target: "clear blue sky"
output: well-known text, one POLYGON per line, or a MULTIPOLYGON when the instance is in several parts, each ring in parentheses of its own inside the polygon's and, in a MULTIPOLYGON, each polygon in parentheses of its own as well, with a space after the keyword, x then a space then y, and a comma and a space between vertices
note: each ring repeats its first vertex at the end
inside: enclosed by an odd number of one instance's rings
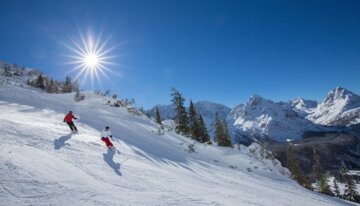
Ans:
MULTIPOLYGON (((103 32, 104 37, 111 34, 110 45, 121 44, 112 52, 119 56, 114 61, 124 66, 110 66, 111 69, 123 75, 111 75, 113 84, 104 78, 101 90, 108 89, 122 97, 135 98, 138 106, 150 107, 156 104, 170 104, 170 88, 175 87, 183 93, 187 99, 191 98, 195 101, 206 100, 222 103, 231 107, 244 102, 254 93, 276 101, 284 101, 300 96, 310 99, 322 100, 327 92, 336 86, 342 86, 360 94, 360 0, 354 0, 306 0, 302 1, 280 0, 251 0, 247 1, 193 0, 173 0, 85 1, 31 0, 33 1, 0 0, 0 60, 41 69, 57 79, 63 79, 72 67, 63 63, 67 60, 62 56, 70 51, 60 44, 78 36, 77 29, 84 33, 90 30, 96 34, 103 32)), ((90 84, 84 84, 84 89, 92 89, 90 84)))

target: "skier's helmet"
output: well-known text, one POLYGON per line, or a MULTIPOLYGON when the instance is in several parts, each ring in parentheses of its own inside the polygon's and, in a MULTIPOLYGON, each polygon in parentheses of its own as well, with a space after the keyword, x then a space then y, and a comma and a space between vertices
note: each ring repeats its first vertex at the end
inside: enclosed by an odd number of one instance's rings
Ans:
POLYGON ((105 127, 106 131, 107 130, 111 128, 108 126, 105 127))
POLYGON ((74 113, 71 111, 69 111, 69 113, 74 113))

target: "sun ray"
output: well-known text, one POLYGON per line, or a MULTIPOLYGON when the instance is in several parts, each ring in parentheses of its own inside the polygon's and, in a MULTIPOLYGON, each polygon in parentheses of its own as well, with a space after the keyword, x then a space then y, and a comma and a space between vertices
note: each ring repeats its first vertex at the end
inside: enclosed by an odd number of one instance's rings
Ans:
POLYGON ((103 42, 102 39, 102 32, 96 37, 89 34, 85 36, 79 30, 79 41, 74 41, 76 40, 70 38, 71 44, 62 43, 72 54, 63 55, 71 60, 67 63, 74 66, 70 72, 77 72, 74 79, 78 79, 82 82, 85 82, 89 80, 93 87, 95 83, 95 81, 101 85, 101 77, 105 77, 106 79, 112 81, 107 73, 112 73, 114 72, 108 67, 111 66, 119 65, 111 61, 119 56, 117 56, 110 53, 118 46, 108 46, 111 39, 111 35, 107 37, 103 42))

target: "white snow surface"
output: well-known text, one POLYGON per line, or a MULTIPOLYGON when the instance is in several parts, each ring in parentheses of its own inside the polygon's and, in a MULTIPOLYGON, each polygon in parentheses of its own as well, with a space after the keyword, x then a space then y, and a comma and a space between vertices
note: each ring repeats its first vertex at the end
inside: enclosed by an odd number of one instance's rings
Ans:
POLYGON ((167 130, 162 136, 157 134, 159 126, 144 116, 136 116, 128 113, 126 109, 107 106, 104 98, 87 92, 85 101, 74 102, 74 94, 47 94, 27 87, 2 84, 0 90, 0 205, 356 205, 351 203, 304 189, 279 171, 279 165, 272 165, 265 161, 261 161, 249 154, 249 149, 245 147, 237 148, 223 148, 195 143, 196 153, 186 153, 188 145, 194 143, 189 139, 167 130), (100 140, 99 132, 108 125, 115 139, 114 144, 121 154, 109 152, 100 140), (79 134, 73 135, 62 121, 65 114, 71 109, 78 118, 75 123, 79 130, 79 134))

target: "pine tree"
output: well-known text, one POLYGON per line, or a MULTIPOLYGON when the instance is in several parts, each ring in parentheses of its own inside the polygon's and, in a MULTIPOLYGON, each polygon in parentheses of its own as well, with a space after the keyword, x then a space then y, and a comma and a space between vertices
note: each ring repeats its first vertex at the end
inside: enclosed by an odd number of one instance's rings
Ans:
POLYGON ((43 89, 45 89, 44 79, 42 75, 40 75, 42 74, 38 75, 38 77, 36 81, 36 87, 43 89))
POLYGON ((51 93, 55 93, 55 84, 53 79, 50 79, 50 81, 47 81, 46 84, 45 88, 46 92, 51 93))
POLYGON ((53 93, 60 93, 59 83, 56 79, 54 82, 53 93))
POLYGON ((345 189, 343 195, 344 198, 351 201, 360 202, 360 196, 357 192, 356 189, 356 185, 354 180, 350 174, 348 169, 344 163, 343 162, 339 172, 340 174, 341 179, 345 182, 345 189))
POLYGON ((190 100, 189 113, 189 120, 190 134, 192 137, 194 139, 200 142, 200 131, 198 119, 197 115, 196 110, 192 101, 193 100, 190 100))
POLYGON ((49 93, 57 93, 57 86, 53 79, 51 79, 49 85, 49 93))
POLYGON ((291 145, 288 145, 287 154, 287 166, 288 168, 291 173, 291 178, 292 178, 298 182, 301 185, 305 187, 310 189, 311 188, 310 183, 307 178, 306 178, 302 172, 297 159, 295 155, 294 151, 291 145))
POLYGON ((334 195, 330 188, 329 184, 328 183, 328 176, 325 174, 323 174, 319 182, 319 192, 329 195, 333 196, 334 195))
POLYGON ((230 137, 227 125, 227 123, 226 119, 224 119, 222 125, 223 123, 223 126, 224 136, 222 141, 224 146, 231 147, 232 147, 231 137, 230 137))
POLYGON ((215 135, 214 140, 219 143, 219 139, 220 141, 223 135, 224 137, 224 129, 223 127, 218 113, 216 111, 215 118, 215 135))
POLYGON ((220 118, 218 113, 216 113, 215 120, 215 138, 217 141, 218 146, 231 147, 232 147, 232 144, 228 133, 226 121, 224 119, 224 123, 221 122, 220 118))
POLYGON ((110 90, 109 89, 107 90, 103 93, 103 96, 107 96, 110 95, 110 90))
POLYGON ((156 109, 156 123, 160 124, 161 126, 162 124, 160 112, 157 106, 156 109))
POLYGON ((30 86, 32 86, 33 83, 32 82, 29 77, 27 80, 27 83, 26 84, 30 86))
POLYGON ((184 106, 185 98, 183 98, 182 94, 174 88, 173 87, 171 94, 171 96, 174 98, 171 100, 174 106, 176 113, 174 119, 177 125, 176 128, 176 132, 183 135, 189 135, 189 122, 186 110, 184 106))
POLYGON ((199 115, 198 119, 199 123, 200 137, 200 142, 204 143, 205 142, 209 142, 210 140, 210 139, 205 123, 203 119, 202 115, 199 115))
POLYGON ((46 81, 45 86, 45 90, 47 93, 51 93, 50 85, 50 81, 46 81))
POLYGON ((348 173, 349 172, 347 167, 346 166, 344 162, 343 162, 341 166, 339 172, 341 178, 342 176, 342 180, 345 180, 345 177, 348 173))
POLYGON ((71 84, 72 91, 73 91, 77 92, 81 90, 80 89, 79 85, 78 80, 74 80, 76 81, 73 81, 72 86, 71 84))
POLYGON ((335 177, 334 177, 333 181, 334 193, 336 197, 340 197, 341 196, 339 188, 335 177))
POLYGON ((359 198, 359 194, 357 192, 356 188, 356 184, 354 180, 351 175, 347 175, 346 178, 345 186, 344 195, 345 198, 351 201, 355 201, 359 198))
POLYGON ((11 77, 12 75, 11 70, 9 65, 5 65, 3 74, 8 77, 11 77))
POLYGON ((323 176, 320 162, 320 158, 318 154, 317 153, 315 148, 313 148, 313 159, 314 163, 313 168, 313 172, 315 175, 316 180, 319 187, 320 189, 320 183, 323 178, 323 176))
POLYGON ((63 90, 64 93, 71 93, 72 91, 72 84, 70 76, 66 76, 63 90))

